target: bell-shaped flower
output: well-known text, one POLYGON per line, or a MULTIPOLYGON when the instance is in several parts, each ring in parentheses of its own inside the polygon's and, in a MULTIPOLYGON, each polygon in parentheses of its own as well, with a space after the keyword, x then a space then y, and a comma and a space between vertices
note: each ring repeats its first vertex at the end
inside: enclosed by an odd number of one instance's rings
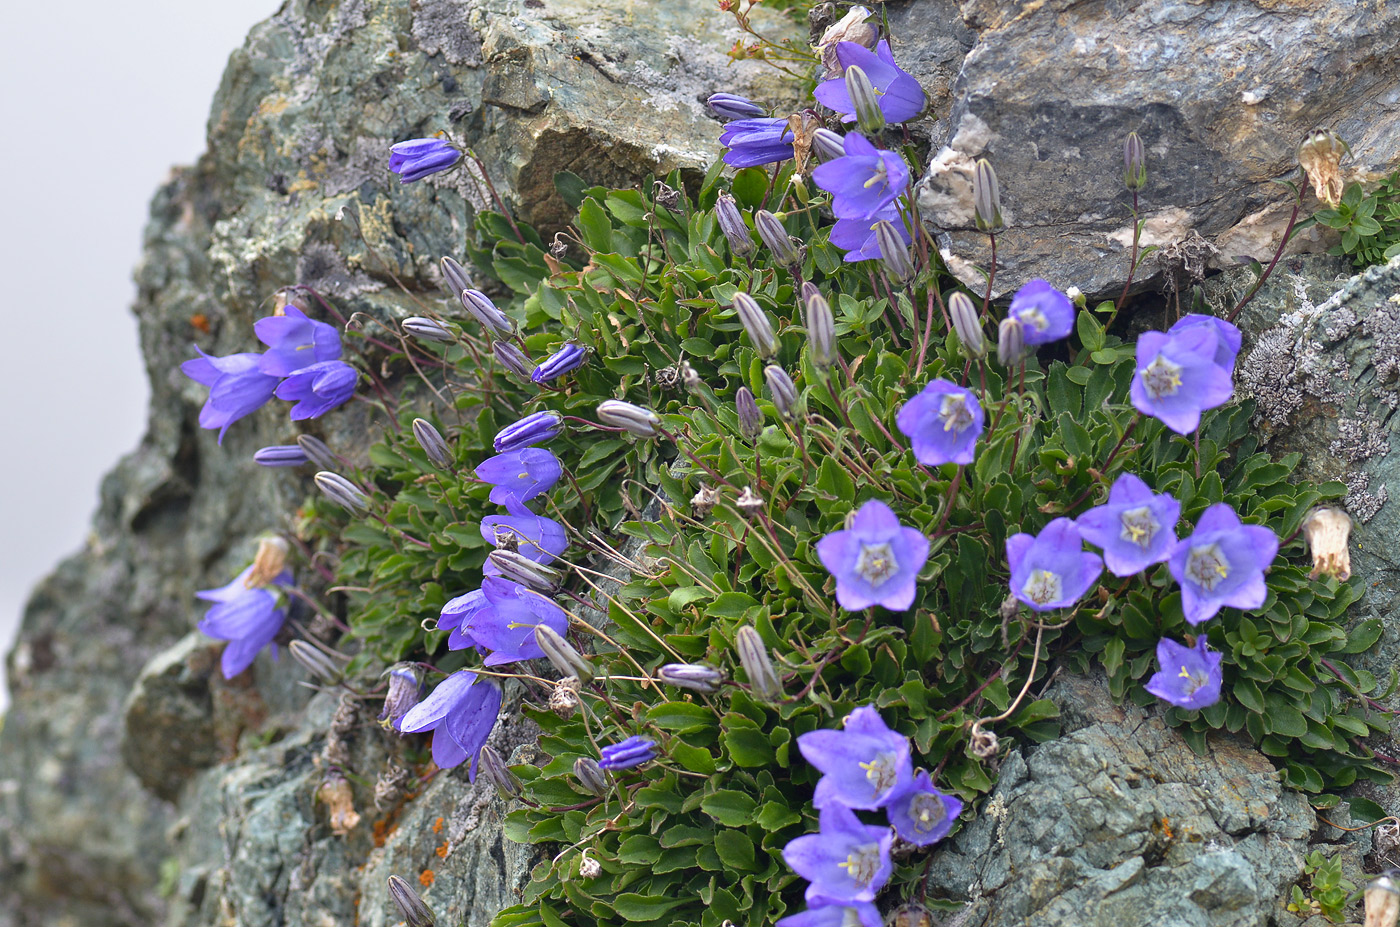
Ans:
POLYGON ((944 838, 950 831, 963 809, 963 802, 956 797, 945 793, 935 787, 928 772, 920 769, 909 785, 891 797, 886 807, 887 815, 898 836, 904 840, 917 846, 928 846, 944 838))
POLYGON ((493 447, 499 454, 519 449, 550 440, 557 436, 563 430, 563 418, 559 413, 551 411, 540 411, 527 416, 502 428, 493 438, 493 447))
POLYGON ((1176 544, 1168 560, 1169 570, 1182 589, 1182 611, 1188 622, 1194 625, 1210 620, 1223 606, 1252 609, 1262 606, 1267 598, 1264 571, 1274 559, 1280 546, 1278 536, 1267 527, 1242 524, 1234 510, 1227 503, 1216 503, 1203 512, 1192 535, 1176 544))
POLYGON ((618 743, 602 748, 599 763, 601 769, 611 771, 636 767, 655 758, 657 754, 655 741, 641 736, 631 736, 618 743))
POLYGON ((531 378, 534 383, 549 382, 582 366, 587 358, 587 350, 584 346, 574 343, 567 343, 563 347, 540 363, 532 373, 531 378))
POLYGON ((569 544, 562 524, 555 521, 535 514, 513 495, 509 495, 503 503, 510 514, 487 516, 481 521, 481 533, 484 539, 497 546, 516 550, 522 555, 538 563, 548 564, 562 554, 569 544))
POLYGON ((808 900, 808 908, 802 912, 782 918, 776 922, 775 927, 883 927, 884 920, 877 906, 869 902, 845 902, 813 897, 808 900))
POLYGON ((1198 428, 1202 411, 1223 405, 1232 395, 1231 374, 1216 362, 1219 340, 1215 326, 1197 324, 1173 334, 1150 331, 1139 336, 1136 350, 1137 368, 1130 386, 1130 400, 1138 411, 1156 418, 1177 434, 1188 435, 1198 428))
POLYGON ((795 138, 786 118, 772 117, 761 117, 736 120, 728 123, 721 132, 720 143, 727 148, 723 155, 724 162, 733 167, 746 167, 783 161, 794 157, 793 143, 795 138))
MULTIPOLYGON (((836 45, 836 56, 842 68, 857 66, 865 72, 875 90, 881 111, 888 123, 900 123, 915 118, 925 109, 927 98, 917 79, 897 66, 887 41, 881 40, 873 51, 853 42, 841 42, 836 45)), ((855 122, 855 107, 842 76, 821 82, 813 93, 818 102, 841 114, 843 122, 855 122)))
POLYGON ((855 514, 849 529, 832 532, 817 542, 816 549, 820 561, 836 579, 836 598, 843 609, 854 611, 878 604, 892 610, 905 610, 911 606, 915 597, 917 577, 928 557, 929 541, 918 529, 903 527, 892 510, 880 500, 868 500, 855 514))
POLYGON ((1169 494, 1156 494, 1136 475, 1123 472, 1111 487, 1108 502, 1081 515, 1075 522, 1081 536, 1089 543, 1102 548, 1105 565, 1117 577, 1131 576, 1169 557, 1177 541, 1174 528, 1180 513, 1180 503, 1169 494))
POLYGON ((902 238, 907 246, 913 240, 899 212, 897 203, 892 202, 867 219, 839 219, 832 227, 829 239, 830 243, 844 251, 843 261, 848 262, 883 259, 883 255, 877 230, 878 222, 882 220, 889 222, 896 234, 902 238))
POLYGON ((1103 562, 1099 555, 1083 551, 1081 536, 1072 520, 1064 517, 1052 520, 1036 537, 1022 532, 1006 540, 1006 551, 1011 573, 1010 587, 1014 596, 1035 611, 1045 611, 1071 606, 1093 586, 1103 569, 1103 562))
POLYGON ((315 419, 348 401, 353 397, 359 374, 355 368, 344 362, 333 360, 313 364, 296 371, 282 381, 275 391, 279 398, 296 403, 290 411, 291 420, 315 419))
POLYGON ((462 158, 462 152, 446 140, 438 138, 420 138, 397 143, 390 148, 389 170, 400 175, 401 183, 406 184, 453 167, 462 158))
POLYGON ((278 385, 278 377, 266 375, 259 369, 260 355, 255 353, 241 353, 220 357, 207 354, 195 346, 201 357, 181 363, 181 371, 195 381, 210 388, 210 394, 200 413, 199 420, 200 428, 219 429, 218 442, 221 444, 228 427, 235 421, 257 410, 271 399, 278 385))
POLYGON ((1167 331, 1167 335, 1178 335, 1195 327, 1206 326, 1214 330, 1217 338, 1216 350, 1212 360, 1228 374, 1233 375, 1234 366, 1242 343, 1242 334, 1239 328, 1227 321, 1214 316, 1199 314, 1189 314, 1184 316, 1167 331))
MULTIPOLYGON (((832 210, 838 219, 863 219, 871 217, 895 201, 909 186, 909 170, 904 158, 895 152, 879 149, 861 134, 852 131, 843 138, 845 156, 823 163, 812 171, 813 180, 820 188, 833 194, 832 210)), ((898 220, 891 224, 903 224, 898 220)))
POLYGON ((488 499, 495 504, 504 504, 507 498, 512 496, 523 503, 552 489, 562 475, 562 466, 555 454, 543 448, 524 448, 488 458, 474 469, 478 479, 494 484, 488 499))
POLYGON ((476 589, 448 601, 442 608, 436 626, 437 630, 450 631, 447 647, 451 650, 461 650, 477 646, 471 630, 475 627, 476 615, 490 606, 483 589, 476 589))
MULTIPOLYGON (((196 592, 196 598, 215 603, 198 624, 198 629, 210 637, 228 641, 221 658, 221 669, 225 679, 232 679, 250 666, 261 649, 271 643, 283 626, 286 616, 276 592, 261 585, 251 585, 256 564, 251 564, 224 587, 196 592)), ((291 570, 283 570, 268 585, 288 587, 294 582, 291 570)))
POLYGON ((965 465, 973 462, 976 443, 984 428, 985 415, 974 393, 941 378, 929 382, 921 392, 903 405, 897 414, 896 425, 910 439, 916 459, 926 465, 956 464, 965 465))
POLYGON ((467 670, 460 670, 440 682, 430 694, 399 719, 397 727, 403 733, 434 731, 432 750, 434 762, 442 769, 454 768, 470 758, 469 779, 474 781, 480 751, 495 724, 502 702, 502 692, 498 685, 487 677, 480 677, 467 670))
POLYGON ((285 315, 265 317, 254 323, 255 334, 269 348, 260 358, 259 369, 266 374, 283 377, 314 364, 339 359, 342 351, 339 331, 332 325, 312 319, 294 305, 288 304, 284 309, 285 315))
POLYGON ((1066 338, 1074 328, 1075 308, 1068 296, 1053 287, 1045 280, 1035 279, 1025 284, 1013 295, 1007 316, 1021 322, 1023 342, 1028 346, 1040 345, 1066 338))
POLYGON ((783 851, 783 858, 796 873, 810 882, 806 894, 809 904, 817 898, 839 903, 870 902, 888 879, 892 868, 890 850, 894 835, 888 826, 874 826, 862 824, 853 811, 839 804, 829 804, 819 812, 819 833, 799 837, 788 843, 783 851))
POLYGON ((568 630, 567 614, 554 602, 517 584, 495 576, 486 576, 480 590, 452 600, 444 608, 438 624, 439 629, 450 628, 449 649, 465 649, 471 646, 486 655, 485 664, 491 666, 543 657, 544 653, 536 641, 535 628, 545 626, 562 635, 568 630))
POLYGON ((798 736, 798 746, 804 758, 823 773, 815 790, 814 804, 819 809, 833 803, 856 809, 874 809, 886 805, 895 793, 909 784, 913 775, 908 738, 888 728, 874 706, 861 706, 846 716, 843 730, 816 730, 798 736))
POLYGON ((1186 709, 1200 709, 1216 703, 1220 697, 1222 681, 1222 654, 1208 649, 1206 637, 1203 633, 1197 638, 1196 647, 1187 647, 1167 638, 1161 640, 1157 648, 1157 658, 1160 669, 1145 685, 1146 690, 1178 707, 1186 709))
POLYGON ((735 120, 766 117, 766 110, 747 98, 731 93, 720 92, 711 95, 707 100, 707 104, 716 115, 725 120, 735 120))

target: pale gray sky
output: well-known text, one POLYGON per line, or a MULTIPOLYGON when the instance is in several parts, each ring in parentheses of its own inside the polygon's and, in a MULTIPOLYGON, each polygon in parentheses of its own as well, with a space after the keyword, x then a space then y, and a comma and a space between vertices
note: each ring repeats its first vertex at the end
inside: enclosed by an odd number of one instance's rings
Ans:
MULTIPOLYGON (((0 249, 6 271, 6 344, 0 374, 0 432, 9 450, 0 455, 0 653, 8 652, 24 601, 35 583, 62 558, 81 549, 96 502, 99 479, 141 438, 148 392, 130 308, 135 292, 130 274, 139 256, 149 198, 173 165, 191 163, 203 149, 208 109, 228 58, 252 26, 277 10, 278 0, 122 0, 78 0, 65 3, 8 3, 0 23, 0 124, 6 135, 0 147, 0 174, 6 181, 0 249)), ((0 713, 8 702, 0 664, 0 713)))

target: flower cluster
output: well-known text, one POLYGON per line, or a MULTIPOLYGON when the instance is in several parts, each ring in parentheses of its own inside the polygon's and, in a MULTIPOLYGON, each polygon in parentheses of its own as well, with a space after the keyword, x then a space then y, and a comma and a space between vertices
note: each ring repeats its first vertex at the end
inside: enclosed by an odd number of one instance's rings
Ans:
MULTIPOLYGON (((210 637, 228 641, 221 658, 221 669, 225 678, 232 679, 250 666, 262 648, 272 643, 286 621, 285 595, 282 591, 294 584, 293 572, 285 566, 288 544, 279 538, 268 538, 261 543, 254 561, 224 587, 196 592, 196 597, 214 604, 198 624, 198 629, 210 637)), ((273 643, 273 657, 278 654, 273 643)))
MULTIPOLYGON (((352 398, 359 375, 352 366, 339 360, 342 350, 339 332, 334 326, 312 319, 291 303, 273 315, 255 322, 255 334, 268 348, 261 354, 251 352, 215 357, 196 347, 200 357, 181 364, 182 373, 211 390, 199 418, 200 427, 219 430, 219 444, 232 423, 264 406, 273 396, 295 403, 289 415, 293 421, 317 418, 352 398)), ((271 465, 289 465, 282 461, 271 465)))
POLYGON ((778 924, 796 927, 811 923, 858 923, 874 927, 882 922, 873 900, 892 872, 891 849, 895 837, 922 848, 945 838, 963 809, 963 801, 936 788, 927 770, 913 771, 909 739, 890 729, 872 706, 858 707, 846 717, 843 731, 819 730, 800 735, 797 743, 804 758, 822 772, 813 801, 819 811, 819 832, 794 839, 783 849, 783 857, 791 868, 810 883, 805 893, 809 911, 780 920, 778 924), (885 809, 888 826, 865 825, 854 811, 885 809))

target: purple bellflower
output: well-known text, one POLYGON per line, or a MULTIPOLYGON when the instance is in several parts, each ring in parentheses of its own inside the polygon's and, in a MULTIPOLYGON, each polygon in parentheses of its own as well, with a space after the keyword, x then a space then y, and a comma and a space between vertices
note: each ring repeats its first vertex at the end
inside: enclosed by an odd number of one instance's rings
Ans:
POLYGON ((567 343, 559 350, 548 357, 536 367, 530 379, 536 383, 548 382, 573 371, 583 365, 587 358, 587 348, 575 343, 567 343))
POLYGON ((929 551, 929 540, 917 529, 902 526, 893 511, 882 501, 868 500, 856 512, 849 529, 832 532, 816 543, 818 558, 836 579, 836 598, 843 609, 854 611, 879 604, 890 610, 906 610, 913 604, 918 573, 926 562, 929 551))
POLYGON ((1157 658, 1160 669, 1144 686, 1148 691, 1178 707, 1186 709, 1199 709, 1214 704, 1219 700, 1222 682, 1222 654, 1208 649, 1206 637, 1203 633, 1197 639, 1195 648, 1187 647, 1167 638, 1161 640, 1157 648, 1157 658))
POLYGON ((900 214, 896 203, 892 202, 868 218, 860 219, 840 219, 833 225, 829 239, 831 243, 845 252, 843 259, 846 263, 884 258, 875 225, 881 220, 888 221, 906 245, 912 243, 912 238, 900 214))
POLYGON ((306 464, 309 460, 303 448, 297 444, 291 445, 278 445, 263 447, 254 453, 253 460, 260 465, 266 467, 294 467, 306 464))
POLYGON ((531 414, 503 428, 494 436, 493 445, 498 454, 516 450, 553 439, 560 433, 563 427, 563 418, 558 412, 542 411, 531 414))
POLYGON ((894 794, 909 784, 913 775, 908 738, 888 728, 873 706, 861 706, 846 716, 844 730, 816 730, 798 736, 798 746, 804 758, 823 773, 815 790, 814 803, 818 810, 834 803, 855 809, 874 809, 886 805, 894 794))
POLYGON ((481 521, 481 533, 484 539, 497 546, 513 547, 522 555, 537 563, 547 564, 562 554, 569 544, 563 527, 558 522, 533 513, 519 500, 509 494, 503 503, 510 514, 487 516, 481 521))
POLYGON ((389 171, 400 174, 401 183, 406 184, 453 167, 462 157, 462 153, 449 142, 438 138, 419 138, 398 143, 390 147, 389 171))
POLYGON ((809 899, 808 910, 785 917, 776 922, 775 927, 882 927, 884 920, 876 906, 868 902, 839 902, 816 897, 809 899))
POLYGON ((785 117, 741 119, 728 123, 721 132, 720 143, 727 148, 723 156, 725 163, 733 167, 746 167, 783 161, 794 157, 793 141, 794 136, 785 117))
POLYGON ((1044 280, 1034 279, 1025 284, 1013 295, 1007 315, 1019 321, 1023 328, 1024 345, 1031 346, 1045 344, 1068 337, 1074 327, 1075 307, 1067 295, 1057 290, 1044 280))
POLYGON ((1174 528, 1180 513, 1180 503, 1169 494, 1155 494, 1136 474, 1122 473, 1110 488, 1108 502, 1084 513, 1075 522, 1081 536, 1089 543, 1102 548, 1105 566, 1118 577, 1131 576, 1167 559, 1177 541, 1174 528))
POLYGON ((735 120, 766 117, 766 112, 763 108, 746 98, 738 95, 720 92, 713 94, 708 98, 707 103, 710 109, 721 118, 727 120, 735 120))
POLYGON ((964 465, 973 463, 976 442, 983 431, 985 415, 974 393, 939 377, 929 382, 922 391, 901 407, 896 418, 897 428, 910 439, 916 459, 926 465, 956 464, 964 465))
POLYGON ((524 448, 488 458, 474 469, 478 479, 494 484, 488 499, 495 504, 504 504, 507 498, 512 496, 522 503, 551 490, 562 475, 562 467, 554 452, 540 448, 524 448))
POLYGON ((1231 374, 1216 362, 1219 339, 1214 326, 1196 324, 1172 334, 1150 331, 1140 335, 1136 348, 1137 368, 1130 387, 1130 401, 1138 411, 1156 418, 1177 434, 1188 435, 1198 428, 1202 411, 1225 404, 1232 394, 1231 374))
POLYGON ((1082 551, 1082 537, 1070 518, 1053 519, 1036 537, 1022 532, 1006 540, 1006 551, 1011 573, 1010 587, 1014 596, 1035 611, 1047 611, 1072 605, 1090 589, 1102 572, 1103 562, 1099 555, 1082 551))
POLYGON ((1205 326, 1212 328, 1216 332, 1217 340, 1216 350, 1213 361, 1232 376, 1237 357, 1242 343, 1242 334, 1239 328, 1227 321, 1214 316, 1199 314, 1189 314, 1184 316, 1168 330, 1167 335, 1177 335, 1194 327, 1205 326))
MULTIPOLYGON (((887 122, 900 123, 915 118, 924 110, 927 100, 922 88, 916 79, 896 65, 887 41, 881 40, 874 52, 854 42, 839 42, 836 47, 836 56, 842 68, 857 66, 866 73, 875 91, 879 107, 887 122)), ((821 82, 816 89, 814 95, 818 102, 841 114, 843 122, 855 122, 855 106, 847 89, 843 76, 821 82)))
POLYGON ((353 397, 359 373, 349 364, 336 360, 330 360, 310 365, 294 372, 277 386, 276 395, 282 399, 295 402, 289 416, 293 420, 315 419, 348 401, 353 397))
POLYGON ((850 809, 838 804, 830 804, 819 811, 819 833, 799 837, 788 843, 783 852, 784 859, 795 872, 810 882, 806 895, 809 904, 819 899, 838 903, 871 902, 889 877, 892 867, 890 851, 894 835, 888 826, 864 825, 850 809))
POLYGON ((334 326, 310 318, 294 305, 288 304, 285 308, 285 315, 265 317, 254 323, 255 334, 269 348, 260 358, 259 369, 265 374, 284 377, 317 363, 336 360, 341 356, 342 348, 338 330, 334 326))
POLYGON ((219 429, 218 442, 221 444, 228 427, 235 421, 255 411, 271 399, 278 385, 277 377, 265 374, 259 370, 260 355, 255 353, 241 353, 218 357, 206 354, 196 346, 201 357, 181 363, 181 371, 195 381, 210 388, 210 394, 200 413, 199 423, 202 428, 219 429))
POLYGON ((424 699, 407 712, 397 723, 398 730, 405 733, 434 731, 432 750, 434 762, 442 769, 454 768, 470 758, 469 779, 474 781, 480 751, 495 724, 502 702, 502 691, 496 683, 467 670, 461 670, 448 676, 424 699))
MULTIPOLYGON (((895 201, 908 188, 909 170, 903 158, 895 152, 879 149, 861 134, 852 131, 844 137, 845 156, 820 164, 812 172, 813 181, 821 188, 833 194, 832 210, 838 219, 865 219, 871 217, 895 201)), ((902 225, 902 220, 896 220, 891 224, 902 225)))
POLYGON ((656 755, 656 744, 653 740, 639 736, 631 736, 621 742, 604 747, 601 752, 599 767, 608 771, 632 768, 654 759, 656 755))
POLYGON ((963 802, 956 797, 945 793, 935 787, 928 772, 920 769, 909 786, 892 796, 886 809, 890 821, 899 837, 917 846, 928 846, 944 838, 950 831, 963 809, 963 802))
POLYGON ((462 650, 477 646, 472 631, 476 623, 476 616, 490 607, 483 589, 477 589, 449 600, 443 607, 436 626, 437 630, 453 632, 449 635, 448 646, 449 650, 462 650))
POLYGON ((1275 558, 1280 543, 1277 535, 1267 527, 1242 524, 1234 510, 1227 503, 1218 503, 1205 509, 1192 536, 1178 542, 1168 559, 1169 571, 1182 588, 1182 608, 1186 620, 1194 626, 1211 619, 1224 605, 1248 610, 1262 606, 1268 594, 1263 571, 1275 558))
MULTIPOLYGON (((256 564, 251 564, 223 588, 195 592, 196 598, 215 603, 198 624, 198 629, 210 637, 228 641, 221 658, 221 669, 225 679, 232 679, 250 666, 262 648, 271 643, 286 621, 286 611, 279 607, 279 595, 268 588, 248 585, 256 564)), ((294 581, 291 570, 284 570, 272 580, 271 585, 290 587, 294 581)), ((274 658, 277 649, 273 644, 274 658)))
POLYGON ((439 630, 451 626, 453 631, 448 640, 449 649, 475 648, 486 656, 484 665, 491 666, 544 657, 544 653, 536 642, 535 629, 545 625, 561 635, 567 632, 568 620, 566 613, 554 602, 515 583, 495 576, 486 576, 480 590, 450 601, 444 608, 438 624, 439 630))

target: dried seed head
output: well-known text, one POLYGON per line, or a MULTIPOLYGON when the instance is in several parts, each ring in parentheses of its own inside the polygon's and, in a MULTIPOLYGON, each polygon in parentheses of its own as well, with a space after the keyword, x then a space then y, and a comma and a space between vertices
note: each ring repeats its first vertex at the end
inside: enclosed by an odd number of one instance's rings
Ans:
POLYGON ((746 486, 734 504, 745 517, 751 518, 765 509, 766 504, 762 497, 753 492, 751 487, 746 486))
POLYGON ((740 430, 744 437, 751 442, 755 441, 762 431, 764 418, 762 412, 758 407, 753 393, 746 387, 740 387, 737 391, 735 397, 735 403, 738 416, 740 430))
POLYGON ((777 353, 778 342, 768 318, 754 298, 747 293, 739 292, 734 295, 733 306, 754 348, 762 358, 771 357, 777 353))
POLYGON ((872 83, 863 69, 854 64, 845 69, 845 86, 853 105, 857 124, 861 131, 869 135, 877 134, 885 129, 886 121, 885 116, 879 105, 879 100, 872 83))
POLYGON ((547 707, 560 718, 570 718, 577 712, 580 705, 578 694, 580 686, 579 680, 575 677, 570 676, 563 679, 554 685, 547 703, 547 707))
POLYGON ((431 910, 405 880, 397 876, 390 876, 388 880, 389 895, 405 922, 405 927, 434 927, 435 917, 431 910))
POLYGON ((981 358, 987 354, 987 346, 977 309, 969 296, 961 291, 956 291, 948 298, 948 306, 953 325, 964 350, 970 358, 981 358))
POLYGON ((1340 161, 1344 154, 1349 154, 1349 148, 1341 138, 1329 130, 1321 130, 1308 135, 1301 144, 1298 151, 1298 161, 1311 183, 1318 198, 1330 207, 1336 207, 1341 200, 1345 186, 1340 169, 1340 161))
POLYGON ((1145 151, 1142 141, 1136 132, 1130 132, 1124 143, 1124 182, 1127 189, 1135 192, 1140 190, 1146 185, 1147 173, 1145 162, 1145 151))
POLYGON ((1000 207, 999 186, 996 174, 990 163, 985 159, 980 159, 976 162, 973 178, 973 191, 976 226, 981 231, 995 231, 1004 226, 1000 207))
POLYGON ((392 807, 405 797, 414 778, 408 770, 390 761, 377 777, 374 790, 374 804, 377 810, 385 811, 392 807))
POLYGON ((285 569, 289 548, 288 541, 278 536, 271 535, 260 538, 251 571, 244 581, 245 588, 259 588, 273 582, 285 569))
POLYGON ((580 857, 579 872, 580 877, 585 878, 595 878, 601 875, 602 869, 599 862, 585 853, 580 857))
POLYGON ((745 625, 737 630, 735 640, 739 661, 745 672, 752 690, 761 698, 771 701, 779 699, 782 695, 782 687, 774 669, 771 659, 759 633, 752 627, 745 625))
POLYGON ((415 418, 412 423, 412 430, 418 444, 433 465, 445 470, 452 470, 454 466, 453 456, 444 438, 432 424, 423 418, 415 418))
POLYGON ((1344 510, 1334 507, 1319 507, 1313 509, 1301 524, 1313 558, 1313 568, 1309 575, 1313 580, 1325 575, 1334 577, 1343 583, 1350 578, 1351 572, 1349 549, 1349 536, 1353 521, 1344 510))
POLYGON ((803 186, 803 175, 807 168, 816 133, 821 127, 821 120, 812 110, 806 110, 789 115, 788 125, 793 134, 794 164, 794 172, 792 182, 799 198, 805 205, 805 186, 803 186))
POLYGON ((682 193, 661 181, 655 181, 653 187, 655 201, 658 206, 673 211, 677 211, 681 204, 682 193))
POLYGON ((994 733, 984 730, 975 723, 970 732, 970 749, 974 756, 980 759, 987 760, 995 756, 998 750, 998 739, 994 733))
POLYGON ((707 517, 718 503, 720 496, 719 492, 716 488, 701 484, 697 492, 691 499, 692 511, 695 518, 702 520, 707 517))
POLYGON ((316 797, 327 805, 331 831, 338 836, 345 836, 357 826, 361 818, 353 806, 353 794, 351 785, 341 774, 332 772, 327 774, 316 793, 316 797))
POLYGON ((874 25, 865 21, 872 15, 870 10, 863 6, 853 6, 842 19, 826 28, 821 37, 820 41, 814 44, 813 49, 821 61, 825 70, 825 78, 829 79, 842 75, 841 65, 836 53, 838 42, 852 42, 873 50, 876 46, 878 31, 874 25))

